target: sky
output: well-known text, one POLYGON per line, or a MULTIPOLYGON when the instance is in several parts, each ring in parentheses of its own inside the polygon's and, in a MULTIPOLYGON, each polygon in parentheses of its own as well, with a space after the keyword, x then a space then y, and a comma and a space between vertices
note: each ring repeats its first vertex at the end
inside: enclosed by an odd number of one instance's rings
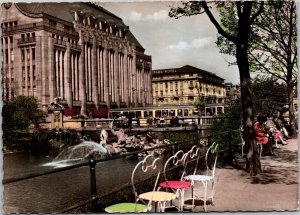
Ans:
POLYGON ((123 21, 130 29, 133 34, 140 43, 145 48, 145 54, 152 56, 152 70, 161 69, 176 68, 189 65, 214 73, 228 82, 235 84, 239 84, 239 74, 237 66, 229 66, 227 62, 232 62, 236 59, 232 56, 221 54, 215 44, 217 37, 217 32, 214 26, 205 14, 175 19, 167 16, 171 6, 179 5, 180 1, 173 1, 169 2, 165 1, 138 2, 126 1, 119 1, 117 2, 103 2, 99 4, 109 11, 120 17, 123 21))

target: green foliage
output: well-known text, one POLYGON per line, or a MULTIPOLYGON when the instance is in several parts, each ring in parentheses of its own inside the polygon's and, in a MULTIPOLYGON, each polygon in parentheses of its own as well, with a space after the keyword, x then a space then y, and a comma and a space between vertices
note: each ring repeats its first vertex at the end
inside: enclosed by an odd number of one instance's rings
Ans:
POLYGON ((34 124, 37 128, 39 122, 44 119, 44 112, 38 108, 38 104, 36 98, 32 96, 18 96, 15 100, 4 103, 2 112, 3 120, 3 124, 2 124, 4 132, 8 132, 12 130, 21 129, 25 129, 25 130, 29 128, 30 124, 34 124))
POLYGON ((259 76, 252 80, 253 99, 255 116, 256 115, 264 115, 269 116, 275 113, 277 113, 277 111, 282 111, 283 106, 288 103, 287 102, 287 96, 286 85, 283 83, 280 84, 276 78, 272 77, 264 76, 266 77, 260 76, 259 76))
POLYGON ((222 153, 224 158, 228 157, 231 149, 233 152, 238 151, 241 141, 241 137, 239 133, 238 132, 242 124, 242 115, 241 117, 242 106, 240 100, 234 100, 229 106, 225 112, 219 120, 214 121, 214 122, 212 126, 212 141, 218 143, 218 148, 222 153), (232 130, 233 131, 231 135, 229 134, 230 130, 232 130), (231 141, 231 146, 229 145, 229 141, 231 141))
POLYGON ((38 108, 37 99, 32 96, 19 96, 14 100, 5 102, 3 106, 2 112, 2 116, 3 122, 2 121, 3 137, 3 143, 6 147, 7 150, 27 150, 30 148, 30 144, 34 144, 37 142, 32 142, 32 138, 33 138, 32 134, 29 130, 30 125, 33 124, 37 127, 39 122, 44 119, 44 112, 38 108))

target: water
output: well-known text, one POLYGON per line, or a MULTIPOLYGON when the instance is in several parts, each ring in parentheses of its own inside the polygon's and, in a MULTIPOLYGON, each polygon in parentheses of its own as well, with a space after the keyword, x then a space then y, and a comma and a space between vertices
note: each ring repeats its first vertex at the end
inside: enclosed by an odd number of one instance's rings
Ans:
MULTIPOLYGON (((18 212, 29 213, 47 213, 58 212, 79 202, 90 198, 90 179, 89 166, 79 168, 43 176, 4 185, 4 209, 8 213, 18 212)), ((98 195, 118 190, 119 187, 130 183, 130 179, 131 173, 134 167, 138 162, 138 158, 132 159, 121 158, 96 164, 97 193, 98 195)), ((4 179, 38 173, 60 167, 58 165, 49 165, 54 158, 53 157, 35 156, 25 153, 19 153, 15 154, 5 154, 3 163, 4 171, 4 179)), ((64 161, 59 164, 63 166, 64 161)))
POLYGON ((107 157, 108 152, 107 149, 98 143, 91 141, 85 141, 77 145, 66 148, 55 157, 52 162, 49 162, 42 165, 43 166, 52 166, 55 168, 65 167, 79 163, 83 161, 92 155, 94 158, 99 159, 107 157))

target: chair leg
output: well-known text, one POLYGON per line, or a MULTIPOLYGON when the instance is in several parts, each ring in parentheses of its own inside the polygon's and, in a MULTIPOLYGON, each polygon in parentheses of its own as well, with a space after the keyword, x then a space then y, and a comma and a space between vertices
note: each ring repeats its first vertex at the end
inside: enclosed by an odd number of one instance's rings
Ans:
POLYGON ((207 190, 207 181, 205 181, 203 185, 204 185, 204 210, 206 213, 206 204, 207 190))
POLYGON ((211 202, 212 200, 212 205, 214 205, 214 200, 213 202, 214 196, 214 181, 212 181, 212 193, 211 194, 212 198, 211 202))
POLYGON ((192 211, 194 211, 194 203, 195 199, 194 198, 194 184, 192 187, 192 211))
POLYGON ((242 143, 242 159, 243 157, 243 156, 244 152, 243 154, 244 149, 244 145, 242 143))

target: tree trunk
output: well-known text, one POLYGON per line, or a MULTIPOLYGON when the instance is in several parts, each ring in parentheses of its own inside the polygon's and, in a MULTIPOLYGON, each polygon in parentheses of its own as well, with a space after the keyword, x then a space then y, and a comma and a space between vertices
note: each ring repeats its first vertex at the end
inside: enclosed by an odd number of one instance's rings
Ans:
POLYGON ((240 75, 241 91, 242 108, 243 118, 243 137, 245 141, 246 150, 247 154, 246 159, 246 171, 251 173, 251 175, 255 175, 262 172, 261 168, 260 159, 257 148, 257 143, 256 143, 254 127, 253 105, 252 101, 251 80, 249 68, 248 53, 247 54, 248 46, 248 37, 250 28, 249 23, 249 19, 251 12, 251 7, 245 5, 244 10, 244 14, 239 20, 238 34, 237 37, 238 39, 236 43, 236 57, 240 75), (248 17, 247 14, 247 9, 248 11, 248 17))
POLYGON ((288 97, 289 111, 289 123, 290 127, 289 131, 289 135, 291 138, 295 138, 297 136, 296 127, 296 123, 297 123, 295 119, 294 105, 293 100, 294 96, 293 85, 292 85, 288 83, 287 86, 288 97))

